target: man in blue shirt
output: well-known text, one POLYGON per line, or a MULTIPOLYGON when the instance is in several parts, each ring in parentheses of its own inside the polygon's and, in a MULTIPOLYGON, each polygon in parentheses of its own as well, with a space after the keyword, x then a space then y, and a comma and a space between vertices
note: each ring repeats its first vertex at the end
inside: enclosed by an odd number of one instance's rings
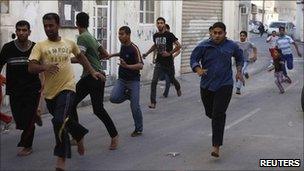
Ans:
POLYGON ((243 58, 243 53, 236 43, 226 38, 226 28, 225 24, 221 22, 216 22, 212 27, 212 38, 202 42, 194 49, 191 55, 190 63, 191 69, 201 77, 201 82, 200 86, 201 90, 201 97, 205 110, 206 115, 212 120, 212 142, 213 148, 211 155, 215 157, 219 157, 219 148, 222 144, 226 117, 226 113, 232 94, 233 87, 232 66, 231 56, 235 56, 237 72, 236 75, 236 80, 244 81, 242 74, 243 58))

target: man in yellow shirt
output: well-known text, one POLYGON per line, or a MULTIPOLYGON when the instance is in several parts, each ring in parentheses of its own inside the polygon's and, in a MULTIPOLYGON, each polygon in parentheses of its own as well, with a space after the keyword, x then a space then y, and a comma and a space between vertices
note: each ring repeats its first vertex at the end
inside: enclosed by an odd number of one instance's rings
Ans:
POLYGON ((71 147, 68 134, 68 131, 77 142, 78 148, 78 153, 83 156, 84 152, 83 137, 89 131, 78 123, 68 118, 71 112, 71 107, 75 97, 75 80, 70 57, 72 52, 86 71, 91 74, 93 78, 98 79, 98 78, 105 79, 103 75, 93 69, 87 59, 79 49, 75 42, 59 37, 58 31, 60 26, 58 13, 48 13, 43 16, 43 23, 45 32, 48 38, 47 40, 40 42, 35 45, 29 58, 30 59, 28 70, 32 73, 39 73, 43 72, 45 77, 45 81, 44 94, 48 110, 53 116, 52 120, 56 141, 56 145, 54 151, 54 155, 58 157, 57 159, 56 170, 64 170, 65 166, 65 158, 71 158, 71 147))

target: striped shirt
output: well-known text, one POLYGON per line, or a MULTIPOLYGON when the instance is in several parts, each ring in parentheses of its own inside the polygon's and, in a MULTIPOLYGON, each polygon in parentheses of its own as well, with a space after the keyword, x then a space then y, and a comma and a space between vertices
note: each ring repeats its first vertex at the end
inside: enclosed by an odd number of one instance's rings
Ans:
POLYGON ((278 38, 276 42, 276 46, 280 49, 281 49, 283 55, 292 54, 291 44, 294 43, 293 39, 289 36, 285 35, 283 36, 278 38))

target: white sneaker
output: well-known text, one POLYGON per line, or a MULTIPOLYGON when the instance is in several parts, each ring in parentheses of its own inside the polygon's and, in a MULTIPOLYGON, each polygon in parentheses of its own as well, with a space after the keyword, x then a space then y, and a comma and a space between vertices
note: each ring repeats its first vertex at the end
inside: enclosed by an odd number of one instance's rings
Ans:
POLYGON ((272 64, 270 64, 267 68, 268 71, 270 71, 274 69, 274 65, 272 64))

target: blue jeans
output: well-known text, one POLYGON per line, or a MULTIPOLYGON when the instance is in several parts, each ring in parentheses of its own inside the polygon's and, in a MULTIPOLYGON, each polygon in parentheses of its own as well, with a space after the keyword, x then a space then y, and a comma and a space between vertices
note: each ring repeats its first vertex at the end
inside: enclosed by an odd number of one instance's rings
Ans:
POLYGON ((285 54, 287 55, 283 55, 282 58, 285 64, 284 65, 283 73, 286 77, 287 75, 286 64, 287 66, 287 68, 290 70, 294 69, 293 68, 293 55, 291 54, 285 54))
POLYGON ((113 104, 114 103, 118 104, 123 102, 126 100, 130 100, 130 105, 135 125, 135 131, 143 131, 143 121, 142 112, 140 108, 139 101, 140 97, 139 92, 140 94, 140 81, 127 81, 120 79, 118 79, 111 93, 110 100, 113 104))
POLYGON ((165 97, 167 97, 168 96, 171 83, 169 75, 163 72, 160 74, 160 76, 159 80, 161 81, 165 81, 165 89, 163 95, 165 97))
MULTIPOLYGON (((245 73, 248 73, 248 68, 247 70, 249 63, 248 61, 244 61, 244 62, 243 66, 242 71, 243 76, 245 73)), ((239 79, 236 83, 236 88, 241 89, 241 88, 243 84, 243 81, 242 83, 239 79)))

